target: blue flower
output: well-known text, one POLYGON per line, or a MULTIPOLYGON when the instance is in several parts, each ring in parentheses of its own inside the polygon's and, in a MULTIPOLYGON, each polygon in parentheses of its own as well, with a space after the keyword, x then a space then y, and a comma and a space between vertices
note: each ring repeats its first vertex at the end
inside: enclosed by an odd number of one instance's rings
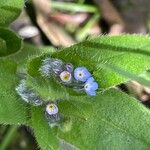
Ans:
POLYGON ((96 91, 98 88, 98 83, 95 81, 93 77, 91 77, 85 82, 84 89, 87 94, 88 95, 92 96, 96 96, 96 91))
POLYGON ((59 121, 60 123, 61 117, 59 113, 59 111, 57 105, 53 103, 48 103, 50 104, 47 104, 45 112, 45 118, 47 119, 48 123, 50 126, 51 127, 59 126, 58 125, 59 121))
POLYGON ((46 112, 50 115, 54 115, 58 113, 58 106, 57 108, 56 104, 51 103, 47 105, 46 108, 46 112))
POLYGON ((88 78, 92 77, 91 76, 91 73, 89 72, 87 68, 83 67, 77 67, 74 71, 74 78, 79 81, 86 82, 88 78))

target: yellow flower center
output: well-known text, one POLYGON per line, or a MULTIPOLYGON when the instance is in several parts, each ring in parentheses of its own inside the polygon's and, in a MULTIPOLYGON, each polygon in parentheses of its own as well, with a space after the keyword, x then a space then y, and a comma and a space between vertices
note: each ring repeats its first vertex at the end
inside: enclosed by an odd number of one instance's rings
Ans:
POLYGON ((49 104, 48 107, 50 110, 54 110, 55 109, 55 105, 53 104, 49 104))
POLYGON ((65 81, 69 80, 70 76, 70 73, 66 73, 64 76, 64 80, 67 80, 65 81))
POLYGON ((67 82, 71 80, 71 76, 70 72, 65 71, 61 73, 60 76, 61 80, 65 82, 67 82))

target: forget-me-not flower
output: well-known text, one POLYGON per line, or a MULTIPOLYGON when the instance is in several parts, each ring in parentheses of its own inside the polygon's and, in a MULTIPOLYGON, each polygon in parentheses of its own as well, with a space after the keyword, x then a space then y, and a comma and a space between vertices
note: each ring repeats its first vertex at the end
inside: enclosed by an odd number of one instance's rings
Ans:
POLYGON ((86 82, 89 77, 91 77, 91 74, 86 67, 77 67, 74 71, 74 78, 79 81, 86 82))
POLYGON ((52 127, 57 126, 59 121, 60 121, 61 118, 60 117, 59 111, 57 105, 53 103, 48 103, 50 104, 47 104, 45 112, 45 116, 47 120, 49 125, 52 127))
POLYGON ((91 77, 85 82, 84 89, 87 94, 88 95, 92 96, 96 96, 96 91, 98 88, 98 83, 95 81, 93 77, 91 77))
POLYGON ((49 103, 46 107, 46 111, 49 115, 53 115, 58 113, 58 106, 57 108, 56 104, 52 103, 50 105, 49 103))

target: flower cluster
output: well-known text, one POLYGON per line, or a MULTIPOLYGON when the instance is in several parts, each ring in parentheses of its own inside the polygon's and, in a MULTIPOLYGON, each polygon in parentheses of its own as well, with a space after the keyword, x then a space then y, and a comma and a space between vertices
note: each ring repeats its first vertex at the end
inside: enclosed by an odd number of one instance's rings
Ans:
POLYGON ((96 96, 96 91, 98 88, 98 84, 92 76, 92 75, 88 70, 86 67, 80 67, 74 68, 74 66, 70 63, 65 64, 62 60, 53 58, 47 58, 42 61, 42 64, 40 68, 41 75, 48 77, 56 77, 57 80, 63 84, 67 86, 73 87, 73 89, 74 89, 79 92, 79 91, 83 91, 88 95, 92 96, 96 96))
POLYGON ((84 82, 84 89, 83 87, 84 91, 88 94, 86 95, 95 96, 96 96, 96 91, 98 88, 98 84, 92 76, 91 73, 86 69, 88 68, 83 67, 79 67, 75 69, 74 72, 74 77, 77 81, 81 81, 84 82))
POLYGON ((16 87, 16 91, 20 97, 21 97, 24 102, 25 100, 25 102, 35 106, 39 106, 43 105, 45 108, 45 118, 47 119, 48 123, 51 127, 58 126, 58 123, 61 121, 62 117, 63 116, 60 116, 58 108, 56 102, 53 101, 45 102, 34 90, 27 86, 26 82, 25 80, 21 80, 20 84, 16 87))
MULTIPOLYGON (((61 83, 66 86, 72 87, 74 90, 79 91, 84 91, 87 95, 94 96, 96 95, 96 90, 98 89, 98 85, 94 78, 93 78, 91 73, 89 72, 87 68, 83 67, 79 67, 75 68, 74 67, 71 63, 64 63, 62 60, 53 58, 47 58, 43 60, 39 70, 40 70, 42 76, 50 78, 53 77, 59 81, 61 83)), ((57 101, 47 101, 43 100, 39 94, 30 87, 27 84, 26 80, 21 80, 20 84, 16 87, 16 91, 18 94, 22 99, 25 102, 35 106, 44 106, 45 110, 45 113, 44 113, 46 120, 47 118, 48 123, 51 127, 56 126, 58 126, 61 121, 63 118, 63 117, 59 112, 57 104, 57 101)))

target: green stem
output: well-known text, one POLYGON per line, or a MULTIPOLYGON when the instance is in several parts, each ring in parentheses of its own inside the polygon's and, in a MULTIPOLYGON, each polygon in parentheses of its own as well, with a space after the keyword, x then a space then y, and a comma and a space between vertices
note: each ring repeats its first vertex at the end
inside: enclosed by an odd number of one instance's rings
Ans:
POLYGON ((3 135, 6 131, 8 127, 9 126, 3 125, 1 125, 0 128, 0 134, 3 135))
POLYGON ((76 36, 77 41, 81 41, 85 39, 89 33, 89 32, 91 29, 96 23, 99 19, 100 15, 96 13, 97 14, 94 14, 92 18, 86 23, 86 25, 77 31, 76 36))
POLYGON ((87 12, 94 13, 98 11, 96 7, 89 5, 84 5, 75 3, 63 2, 58 2, 52 1, 50 6, 54 9, 62 10, 66 11, 77 12, 87 12))
POLYGON ((17 127, 15 126, 11 126, 7 132, 1 144, 0 145, 0 150, 6 150, 13 138, 17 130, 17 127))

